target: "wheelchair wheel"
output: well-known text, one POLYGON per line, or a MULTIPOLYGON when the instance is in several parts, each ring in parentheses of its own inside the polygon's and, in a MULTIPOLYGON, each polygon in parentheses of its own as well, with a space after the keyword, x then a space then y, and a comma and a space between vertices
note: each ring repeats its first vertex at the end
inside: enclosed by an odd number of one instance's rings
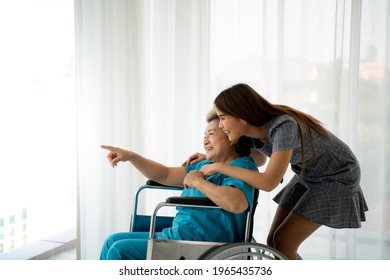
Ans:
POLYGON ((288 260, 285 256, 276 250, 266 245, 258 243, 248 242, 242 242, 240 243, 235 243, 227 244, 220 246, 212 248, 199 257, 199 260, 288 260))

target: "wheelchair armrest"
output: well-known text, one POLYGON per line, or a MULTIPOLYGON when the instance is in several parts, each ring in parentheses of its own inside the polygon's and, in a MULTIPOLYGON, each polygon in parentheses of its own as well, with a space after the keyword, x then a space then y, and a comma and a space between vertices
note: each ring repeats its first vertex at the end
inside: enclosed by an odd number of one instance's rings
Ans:
POLYGON ((146 183, 146 185, 155 186, 161 186, 163 185, 155 181, 151 180, 147 180, 146 183))
POLYGON ((145 184, 145 185, 149 186, 164 187, 175 189, 184 189, 184 187, 182 186, 171 186, 162 184, 152 180, 147 180, 145 184))
MULTIPOLYGON (((174 197, 169 197, 166 199, 166 203, 177 204, 191 205, 206 206, 218 206, 208 198, 206 197, 182 197, 176 196, 174 197)), ((164 185, 152 180, 147 180, 145 185, 152 186, 159 186, 172 188, 176 189, 182 187, 173 187, 164 185)))
POLYGON ((174 196, 176 197, 169 197, 166 199, 166 203, 176 204, 185 205, 207 206, 217 206, 212 200, 206 197, 180 197, 174 196))

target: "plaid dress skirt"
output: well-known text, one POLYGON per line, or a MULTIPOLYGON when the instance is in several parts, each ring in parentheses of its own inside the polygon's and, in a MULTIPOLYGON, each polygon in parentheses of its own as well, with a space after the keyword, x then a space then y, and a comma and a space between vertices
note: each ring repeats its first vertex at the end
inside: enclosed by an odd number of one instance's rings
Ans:
POLYGON ((274 197, 274 201, 278 203, 281 207, 304 217, 312 222, 334 228, 357 228, 361 227, 361 222, 366 220, 365 213, 368 209, 360 187, 356 192, 342 195, 326 191, 318 185, 313 185, 305 182, 295 175, 291 181, 274 197))
POLYGON ((296 121, 290 115, 282 115, 270 120, 266 125, 266 137, 264 143, 253 140, 253 147, 270 157, 273 152, 290 149, 294 150, 290 162, 292 170, 295 174, 291 180, 273 199, 282 207, 304 217, 313 222, 335 228, 356 228, 361 227, 361 222, 366 220, 365 213, 368 209, 360 184, 361 172, 359 162, 349 147, 329 131, 329 138, 325 138, 314 131, 311 133, 313 142, 310 141, 307 131, 303 131, 304 139, 304 145, 302 146, 301 138, 296 121), (302 149, 304 149, 305 159, 302 158, 302 149))

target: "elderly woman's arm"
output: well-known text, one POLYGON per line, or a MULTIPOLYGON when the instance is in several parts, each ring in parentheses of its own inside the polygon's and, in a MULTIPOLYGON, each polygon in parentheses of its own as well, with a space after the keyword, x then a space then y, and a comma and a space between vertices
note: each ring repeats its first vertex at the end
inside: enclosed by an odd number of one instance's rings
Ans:
POLYGON ((119 162, 129 162, 146 177, 152 180, 165 185, 176 186, 182 186, 184 178, 187 174, 185 167, 168 167, 131 151, 116 147, 102 145, 101 147, 109 151, 107 157, 112 167, 116 167, 119 162))
POLYGON ((196 188, 206 196, 212 200, 215 204, 227 211, 235 213, 241 213, 245 211, 248 207, 248 202, 245 195, 241 189, 228 186, 219 186, 212 183, 206 180, 201 172, 193 169, 190 173, 188 173, 184 180, 184 186, 191 188, 196 188))

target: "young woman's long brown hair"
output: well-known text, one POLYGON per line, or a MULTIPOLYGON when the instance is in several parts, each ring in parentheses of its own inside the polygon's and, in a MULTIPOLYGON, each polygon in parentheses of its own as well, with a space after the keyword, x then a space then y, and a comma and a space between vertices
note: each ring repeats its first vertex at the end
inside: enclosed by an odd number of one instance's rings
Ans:
POLYGON ((297 123, 301 140, 301 146, 302 166, 301 175, 303 175, 305 166, 304 135, 302 127, 307 131, 311 145, 313 158, 314 156, 314 146, 312 134, 312 130, 314 130, 325 138, 329 139, 328 131, 325 129, 320 121, 308 114, 284 105, 272 104, 265 99, 252 88, 245 84, 237 84, 221 92, 216 98, 214 102, 217 109, 227 114, 244 120, 249 124, 258 127, 262 126, 276 116, 287 114, 294 118, 297 123))

